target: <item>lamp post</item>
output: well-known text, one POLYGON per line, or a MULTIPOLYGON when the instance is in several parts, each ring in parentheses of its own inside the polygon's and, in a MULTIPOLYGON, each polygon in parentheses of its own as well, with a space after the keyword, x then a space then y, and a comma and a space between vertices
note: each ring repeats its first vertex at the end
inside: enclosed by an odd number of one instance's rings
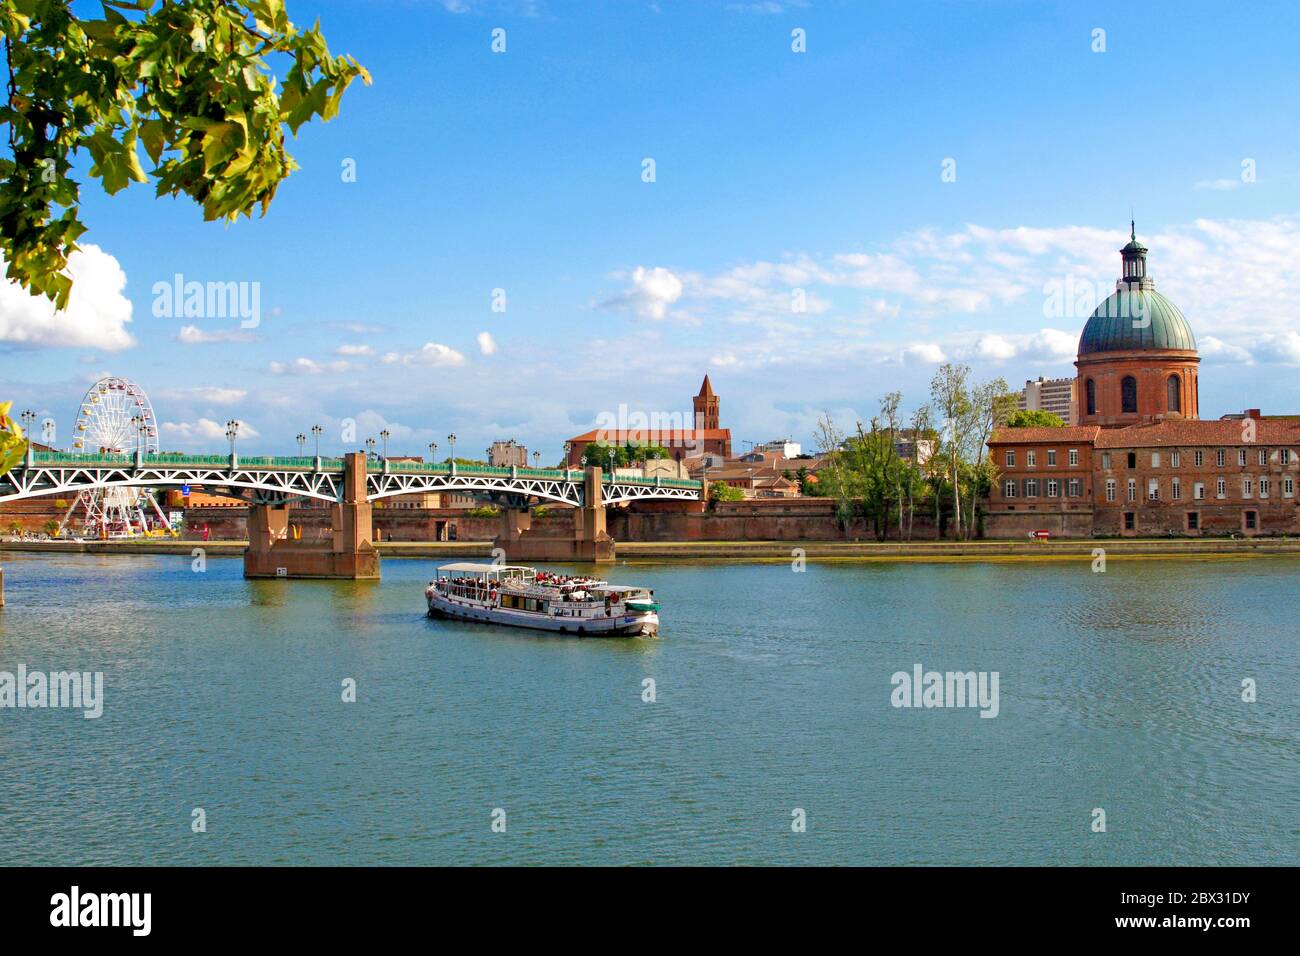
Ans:
POLYGON ((375 438, 367 438, 364 443, 367 450, 367 458, 373 457, 376 444, 375 438))
POLYGON ((305 434, 299 433, 296 437, 296 442, 299 448, 299 456, 301 457, 304 455, 307 438, 305 434))
POLYGON ((437 442, 430 442, 428 446, 430 454, 429 461, 432 465, 435 461, 436 452, 438 447, 437 442))
POLYGON ((386 462, 387 459, 387 442, 390 436, 390 433, 386 428, 379 433, 383 444, 383 457, 386 462))
POLYGON ((31 436, 31 431, 38 415, 31 409, 23 411, 19 417, 23 424, 25 433, 27 437, 26 454, 26 462, 29 467, 33 464, 34 460, 33 456, 34 452, 31 436))
POLYGON ((456 471, 455 452, 456 435, 452 433, 447 436, 450 446, 449 464, 450 474, 454 476, 456 471))
POLYGON ((535 469, 539 467, 540 457, 540 451, 534 451, 533 453, 534 467, 535 469))
POLYGON ((311 427, 311 432, 315 440, 315 457, 320 458, 319 445, 320 437, 323 432, 323 428, 317 424, 311 427))
POLYGON ((611 447, 608 454, 608 455, 610 461, 609 478, 611 485, 614 480, 614 464, 616 451, 611 447))
POLYGON ((232 470, 237 467, 237 460, 235 450, 235 445, 238 434, 239 424, 238 420, 231 420, 226 423, 226 436, 230 443, 230 452, 231 466, 232 470))

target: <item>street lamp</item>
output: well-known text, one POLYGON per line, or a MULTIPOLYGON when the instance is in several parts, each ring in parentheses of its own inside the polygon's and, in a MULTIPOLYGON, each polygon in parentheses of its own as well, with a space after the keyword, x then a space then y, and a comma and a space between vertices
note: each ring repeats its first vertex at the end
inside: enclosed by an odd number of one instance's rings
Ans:
POLYGON ((431 465, 435 462, 436 451, 438 447, 437 442, 430 442, 428 446, 430 454, 429 461, 431 465))
POLYGON ((367 457, 373 457, 376 442, 374 438, 367 438, 364 443, 367 449, 367 457))
POLYGON ((230 443, 230 453, 233 459, 235 452, 235 443, 237 438, 240 423, 236 420, 231 420, 226 423, 226 436, 230 443))
POLYGON ((450 446, 450 461, 454 463, 455 456, 454 454, 455 444, 458 437, 453 433, 447 436, 450 446))
POLYGON ((383 443, 383 459, 387 461, 387 442, 390 436, 390 433, 386 428, 379 433, 383 443))
POLYGON ((609 468, 610 482, 612 483, 614 479, 614 463, 616 452, 611 446, 608 455, 610 462, 610 470, 609 468))
POLYGON ((540 451, 533 451, 534 468, 538 468, 540 459, 540 451))
POLYGON ((300 458, 305 453, 305 446, 307 439, 303 432, 296 435, 296 441, 298 445, 300 458))
POLYGON ((323 432, 323 428, 317 424, 311 427, 311 432, 315 439, 315 457, 319 459, 319 443, 320 437, 323 432))

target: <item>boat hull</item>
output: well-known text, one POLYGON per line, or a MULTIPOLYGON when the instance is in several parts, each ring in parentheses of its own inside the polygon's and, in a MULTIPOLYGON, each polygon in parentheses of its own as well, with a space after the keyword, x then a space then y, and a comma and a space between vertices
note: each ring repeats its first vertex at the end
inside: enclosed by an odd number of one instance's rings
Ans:
POLYGON ((584 617, 561 617, 494 606, 485 602, 448 598, 440 594, 434 594, 427 597, 429 616, 442 618, 525 628, 586 637, 616 637, 657 636, 659 624, 658 614, 645 613, 584 617))

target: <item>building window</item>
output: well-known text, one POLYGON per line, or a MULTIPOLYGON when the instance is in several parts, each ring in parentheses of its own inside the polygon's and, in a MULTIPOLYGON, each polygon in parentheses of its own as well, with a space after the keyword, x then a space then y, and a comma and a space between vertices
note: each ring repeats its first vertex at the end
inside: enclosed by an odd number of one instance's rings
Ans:
POLYGON ((1055 449, 1047 450, 1047 466, 1055 466, 1057 463, 1057 452, 1055 449))
POLYGON ((1252 510, 1244 512, 1245 520, 1245 526, 1246 530, 1255 530, 1257 526, 1257 512, 1252 510))
POLYGON ((1161 456, 1159 452, 1153 452, 1151 456, 1151 468, 1159 468, 1161 465, 1161 456))
POLYGON ((1004 483, 1004 497, 1009 498, 1013 498, 1017 497, 1017 482, 1013 479, 1007 479, 1004 483))
POLYGON ((1181 452, 1176 450, 1170 453, 1170 465, 1172 468, 1176 468, 1180 467, 1181 459, 1181 452))
POLYGON ((1205 496, 1205 485, 1201 482, 1195 482, 1193 488, 1193 496, 1194 500, 1203 500, 1205 496))
POLYGON ((1167 403, 1168 411, 1173 412, 1181 412, 1180 383, 1180 378, 1176 375, 1170 375, 1167 381, 1167 403))
POLYGON ((1137 380, 1132 376, 1125 376, 1121 383, 1121 407, 1122 413, 1136 413, 1138 409, 1137 394, 1137 380))
POLYGON ((1291 456, 1290 449, 1284 449, 1279 450, 1279 456, 1280 464, 1284 466, 1289 465, 1291 456))
POLYGON ((1130 531, 1135 530, 1135 512, 1126 512, 1124 515, 1124 529, 1130 531))
POLYGON ((1159 481, 1155 478, 1150 478, 1148 485, 1148 501, 1159 501, 1159 481))
POLYGON ((1127 465, 1128 469, 1134 469, 1137 467, 1136 462, 1137 457, 1136 452, 1127 452, 1127 465))
POLYGON ((1086 414, 1090 415, 1095 415, 1097 410, 1096 401, 1096 390, 1094 380, 1088 379, 1085 383, 1086 405, 1086 414))
POLYGON ((1049 479, 1046 484, 1047 486, 1047 496, 1050 498, 1054 498, 1059 497, 1059 481, 1055 479, 1049 479))
POLYGON ((1199 512, 1187 512, 1187 530, 1199 530, 1199 512))
POLYGON ((1222 449, 1216 450, 1216 467, 1224 467, 1226 464, 1226 452, 1222 449))
POLYGON ((1294 493, 1294 479, 1290 476, 1288 476, 1283 479, 1283 491, 1284 497, 1293 497, 1294 493))
POLYGON ((1075 498, 1081 497, 1082 492, 1080 479, 1069 479, 1067 488, 1068 496, 1075 498))
POLYGON ((1172 481, 1171 496, 1172 500, 1181 500, 1181 486, 1180 479, 1175 477, 1172 481))
POLYGON ((1024 489, 1025 497, 1038 497, 1038 479, 1034 478, 1027 478, 1024 482, 1024 489))
POLYGON ((1014 467, 1016 463, 1016 455, 1014 450, 1008 450, 1005 454, 1005 465, 1008 467, 1014 467))
POLYGON ((1242 498, 1249 498, 1252 496, 1253 482, 1251 478, 1247 477, 1242 479, 1242 498))
POLYGON ((1129 478, 1127 482, 1127 500, 1132 502, 1137 500, 1137 486, 1136 479, 1129 478))
POLYGON ((1107 479, 1106 484, 1106 489, 1105 493, 1107 501, 1116 501, 1116 481, 1113 479, 1107 479))
POLYGON ((1259 466, 1267 466, 1268 462, 1268 450, 1262 448, 1258 450, 1258 462, 1259 466))
POLYGON ((1270 485, 1270 479, 1266 477, 1261 477, 1258 482, 1258 489, 1259 497, 1262 499, 1269 497, 1270 485))
POLYGON ((1247 463, 1247 453, 1245 449, 1238 449, 1238 467, 1244 467, 1247 463))
POLYGON ((1194 466, 1197 468, 1203 467, 1204 455, 1203 450, 1196 450, 1194 453, 1194 466))
POLYGON ((1068 453, 1069 466, 1077 466, 1079 463, 1078 449, 1070 449, 1068 453))
POLYGON ((1027 467, 1036 467, 1036 451, 1030 449, 1026 454, 1026 463, 1027 467))
POLYGON ((1226 480, 1222 478, 1219 478, 1216 483, 1216 497, 1220 499, 1226 498, 1226 480))
POLYGON ((1103 452, 1102 457, 1102 465, 1103 469, 1108 470, 1111 468, 1111 452, 1103 452))

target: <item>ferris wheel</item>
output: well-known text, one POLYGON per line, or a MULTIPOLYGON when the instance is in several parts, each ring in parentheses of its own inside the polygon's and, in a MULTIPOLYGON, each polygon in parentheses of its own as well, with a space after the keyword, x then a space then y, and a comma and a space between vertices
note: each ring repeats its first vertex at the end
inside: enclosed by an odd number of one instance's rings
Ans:
POLYGON ((100 380, 89 388, 80 405, 74 430, 73 450, 95 453, 134 453, 138 448, 148 454, 159 450, 157 425, 149 399, 141 387, 126 379, 110 376, 100 380))
MULTIPOLYGON (((74 428, 73 451, 88 454, 155 454, 159 451, 157 422, 150 401, 141 387, 127 379, 109 375, 90 386, 80 404, 74 428)), ((107 488, 81 492, 63 518, 59 534, 79 515, 84 534, 95 537, 132 537, 149 534, 152 525, 171 531, 170 524, 158 505, 151 490, 134 488, 107 488)))

